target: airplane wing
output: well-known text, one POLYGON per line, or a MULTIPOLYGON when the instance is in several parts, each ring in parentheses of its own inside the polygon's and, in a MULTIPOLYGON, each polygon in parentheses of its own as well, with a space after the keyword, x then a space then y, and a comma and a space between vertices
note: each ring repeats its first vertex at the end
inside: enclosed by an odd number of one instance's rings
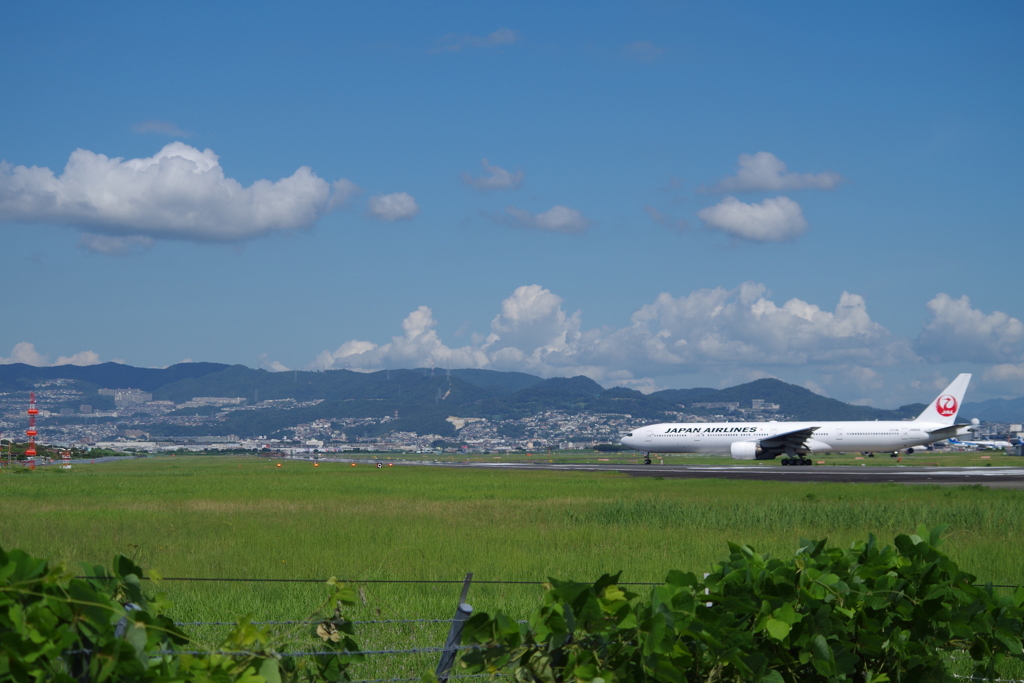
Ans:
POLYGON ((787 446, 795 450, 803 449, 806 441, 812 437, 814 433, 819 427, 810 427, 802 429, 795 430, 771 436, 760 440, 761 447, 767 450, 787 450, 787 446))
POLYGON ((959 423, 956 424, 945 426, 928 431, 927 433, 933 435, 950 432, 955 436, 957 432, 961 428, 973 426, 972 423, 959 423))

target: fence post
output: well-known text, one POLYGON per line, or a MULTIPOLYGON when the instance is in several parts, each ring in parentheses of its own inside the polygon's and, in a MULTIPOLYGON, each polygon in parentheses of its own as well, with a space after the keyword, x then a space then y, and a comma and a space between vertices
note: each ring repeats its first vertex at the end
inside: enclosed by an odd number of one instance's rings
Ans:
POLYGON ((471 572, 466 574, 460 598, 440 660, 435 673, 439 683, 447 683, 450 671, 453 665, 461 639, 461 635, 465 621, 472 615, 473 609, 466 601, 473 575, 471 572))

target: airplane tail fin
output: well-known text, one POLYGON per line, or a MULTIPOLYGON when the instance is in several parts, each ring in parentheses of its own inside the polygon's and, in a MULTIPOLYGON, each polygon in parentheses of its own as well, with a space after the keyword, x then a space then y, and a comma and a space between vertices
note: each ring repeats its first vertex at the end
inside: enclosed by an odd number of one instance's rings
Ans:
POLYGON ((962 373, 918 416, 916 421, 936 423, 947 425, 954 425, 972 375, 968 373, 962 373))

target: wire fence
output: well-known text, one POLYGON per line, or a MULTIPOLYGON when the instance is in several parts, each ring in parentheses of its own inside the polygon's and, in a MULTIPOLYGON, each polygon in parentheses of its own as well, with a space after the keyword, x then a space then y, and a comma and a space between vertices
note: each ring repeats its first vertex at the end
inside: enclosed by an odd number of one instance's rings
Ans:
MULTIPOLYGON (((353 584, 410 584, 433 585, 465 585, 465 579, 348 579, 335 577, 327 578, 284 578, 250 577, 158 577, 142 576, 140 580, 161 582, 172 581, 196 582, 291 583, 306 583, 323 584, 332 579, 338 583, 353 584)), ((499 585, 544 585, 547 581, 499 580, 482 580, 472 579, 472 585, 486 584, 499 585)), ((110 576, 78 575, 74 578, 96 580, 117 580, 118 577, 110 576)), ((620 585, 662 585, 657 582, 620 582, 620 585)))
MULTIPOLYGON (((361 656, 363 660, 352 664, 352 674, 359 682, 421 680, 423 671, 433 670, 440 681, 470 677, 460 674, 456 663, 459 655, 470 647, 461 645, 461 629, 473 610, 466 602, 472 579, 472 572, 461 580, 344 580, 347 585, 370 584, 376 585, 393 584, 411 586, 415 593, 422 593, 425 587, 434 597, 427 608, 435 614, 406 619, 401 613, 403 601, 390 605, 374 601, 374 589, 359 589, 360 602, 347 611, 345 623, 356 627, 355 638, 361 647, 337 650, 327 648, 314 628, 324 623, 322 618, 268 618, 247 620, 243 623, 259 627, 268 627, 274 639, 276 654, 284 657, 361 656), (446 605, 454 606, 454 615, 443 618, 436 616, 438 608, 447 611, 446 605), (441 589, 461 585, 461 592, 441 589), (381 615, 381 607, 394 613, 381 615), (376 612, 375 618, 366 612, 376 612)), ((203 619, 210 605, 207 601, 193 619, 181 618, 175 620, 176 626, 188 628, 199 648, 178 652, 182 654, 219 654, 229 656, 253 655, 244 648, 215 647, 225 641, 217 635, 238 624, 235 620, 203 619)), ((170 577, 170 581, 181 580, 187 583, 194 579, 207 579, 203 583, 215 582, 219 578, 229 579, 225 585, 255 584, 326 584, 327 579, 246 579, 242 577, 170 577)), ((536 587, 544 582, 516 581, 512 585, 536 587)), ((262 604, 277 611, 272 602, 262 604)))
MULTIPOLYGON (((425 654, 453 651, 461 651, 480 648, 476 646, 464 646, 442 647, 430 647, 399 649, 369 650, 362 650, 350 651, 346 650, 316 651, 283 651, 275 653, 281 656, 291 656, 295 657, 312 656, 357 655, 365 656, 374 655, 425 654)), ((154 655, 185 654, 192 655, 205 655, 214 654, 226 656, 258 656, 260 652, 241 650, 157 650, 150 653, 154 655)))
MULTIPOLYGON (((295 658, 324 656, 355 655, 369 658, 353 666, 353 674, 362 674, 366 678, 354 678, 353 683, 399 683, 422 680, 422 672, 436 666, 436 675, 440 681, 477 678, 510 678, 512 673, 480 674, 459 674, 453 666, 462 652, 480 647, 461 645, 461 627, 474 609, 465 603, 471 585, 537 587, 545 585, 546 581, 506 580, 494 579, 476 580, 470 572, 464 579, 345 579, 337 582, 352 585, 432 586, 436 588, 461 584, 462 588, 453 617, 347 619, 345 623, 360 627, 355 637, 366 649, 351 650, 326 650, 316 645, 320 641, 310 629, 300 634, 301 627, 313 627, 323 623, 323 619, 277 619, 245 620, 247 624, 270 628, 277 638, 275 655, 295 658), (436 644, 444 638, 444 645, 436 644)), ((253 656, 261 653, 240 649, 224 649, 214 646, 222 641, 220 628, 238 626, 237 620, 205 620, 199 612, 193 620, 181 619, 174 622, 177 627, 194 627, 207 636, 192 643, 211 646, 187 650, 155 651, 154 655, 188 654, 197 655, 253 656)), ((175 582, 245 584, 325 584, 329 579, 309 578, 210 577, 162 577, 160 581, 175 582)), ((965 653, 950 653, 951 677, 958 679, 971 679, 968 658, 965 653)), ((661 582, 619 582, 623 586, 661 586, 661 582)), ((998 679, 995 683, 1024 683, 1023 677, 998 679)), ((1003 584, 979 584, 998 589, 1015 589, 1019 586, 1003 584)), ((113 579, 101 576, 81 576, 90 579, 113 579)), ((364 610, 367 602, 360 589, 364 610)))
MULTIPOLYGON (((322 584, 328 582, 328 578, 304 578, 298 579, 246 577, 160 577, 157 581, 208 582, 258 583, 293 583, 322 584)), ((455 579, 334 579, 338 582, 348 584, 405 584, 442 585, 463 584, 465 580, 455 579)), ((544 586, 548 581, 496 580, 481 580, 473 579, 473 585, 523 585, 544 586)), ((663 582, 617 582, 621 586, 662 586, 663 582)), ((989 586, 1002 589, 1017 589, 1019 585, 982 583, 973 585, 980 587, 989 586)), ((77 576, 83 579, 112 579, 115 577, 93 576, 77 576)), ((143 580, 153 580, 152 577, 139 577, 143 580)))
MULTIPOLYGON (((422 618, 420 619, 400 619, 378 620, 346 620, 346 623, 358 625, 395 624, 418 623, 452 623, 453 619, 436 619, 422 618)), ((247 622, 254 625, 312 625, 322 623, 322 620, 285 620, 277 621, 269 620, 267 621, 253 621, 247 622)), ((238 621, 193 621, 191 622, 174 622, 176 626, 236 626, 238 621)))
MULTIPOLYGON (((302 656, 373 655, 418 654, 444 652, 450 650, 460 651, 472 649, 479 649, 479 646, 456 646, 453 648, 439 647, 375 650, 359 650, 351 651, 345 650, 293 651, 275 651, 275 655, 298 657, 302 656)), ((197 649, 161 649, 147 652, 148 656, 175 655, 215 655, 244 657, 249 656, 259 656, 265 653, 249 650, 197 649)), ((87 648, 64 651, 66 655, 85 654, 92 654, 93 650, 87 648)))

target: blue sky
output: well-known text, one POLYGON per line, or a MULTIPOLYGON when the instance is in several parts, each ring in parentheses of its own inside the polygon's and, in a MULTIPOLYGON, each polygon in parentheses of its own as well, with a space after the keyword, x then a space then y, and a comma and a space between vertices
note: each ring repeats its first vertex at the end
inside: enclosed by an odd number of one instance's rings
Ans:
POLYGON ((642 389, 727 385, 772 375, 845 400, 887 405, 926 400, 961 370, 976 373, 969 399, 1024 395, 1024 329, 1019 265, 1024 104, 1024 8, 1016 3, 524 3, 184 3, 24 4, 8 8, 1 26, 0 121, 0 362, 77 363, 117 360, 140 366, 164 366, 187 358, 279 368, 483 367, 552 376, 584 373, 605 384, 642 389))

